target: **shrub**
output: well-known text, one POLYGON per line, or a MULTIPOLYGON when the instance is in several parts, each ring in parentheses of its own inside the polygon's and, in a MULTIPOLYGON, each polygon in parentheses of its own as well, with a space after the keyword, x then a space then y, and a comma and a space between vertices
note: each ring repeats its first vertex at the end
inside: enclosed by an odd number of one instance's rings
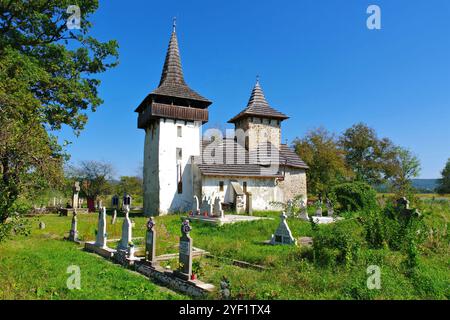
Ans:
POLYGON ((357 224, 341 222, 330 226, 325 226, 316 231, 313 237, 313 250, 315 262, 321 265, 328 266, 343 265, 347 267, 358 260, 359 253, 363 243, 361 231, 357 224))
POLYGON ((339 204, 342 210, 353 211, 364 210, 368 210, 373 209, 377 207, 376 196, 376 191, 372 187, 367 184, 363 182, 349 182, 337 185, 332 188, 330 196, 339 204))

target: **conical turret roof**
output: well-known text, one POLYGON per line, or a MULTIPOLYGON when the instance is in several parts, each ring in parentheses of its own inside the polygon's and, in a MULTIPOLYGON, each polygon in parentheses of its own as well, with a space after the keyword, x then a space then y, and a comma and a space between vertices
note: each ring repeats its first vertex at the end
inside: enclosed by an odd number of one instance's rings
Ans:
POLYGON ((256 83, 251 93, 251 95, 246 108, 237 115, 228 121, 230 123, 234 123, 239 119, 248 116, 259 116, 268 118, 272 118, 281 120, 288 119, 289 117, 271 107, 265 98, 264 93, 261 87, 258 78, 256 83))
POLYGON ((175 25, 174 26, 170 39, 161 76, 160 82, 158 88, 154 90, 151 94, 156 95, 180 98, 203 102, 203 104, 209 105, 211 102, 190 88, 185 82, 182 67, 175 25))

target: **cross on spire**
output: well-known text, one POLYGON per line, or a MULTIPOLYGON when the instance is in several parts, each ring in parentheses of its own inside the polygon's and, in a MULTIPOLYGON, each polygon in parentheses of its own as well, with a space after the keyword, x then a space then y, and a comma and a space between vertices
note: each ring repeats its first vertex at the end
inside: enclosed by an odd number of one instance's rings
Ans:
POLYGON ((176 32, 176 19, 178 18, 174 17, 173 18, 173 32, 176 32))

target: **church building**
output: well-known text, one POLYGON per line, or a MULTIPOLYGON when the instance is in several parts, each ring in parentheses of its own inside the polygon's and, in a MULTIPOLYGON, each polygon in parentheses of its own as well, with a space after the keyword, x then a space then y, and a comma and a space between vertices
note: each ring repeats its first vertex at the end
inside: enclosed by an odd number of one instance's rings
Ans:
POLYGON ((272 210, 275 202, 285 202, 301 194, 306 201, 306 171, 308 167, 291 148, 281 142, 281 123, 289 118, 283 113, 271 107, 265 97, 259 81, 255 84, 246 107, 227 122, 235 125, 232 134, 216 131, 211 134, 202 135, 202 127, 208 120, 208 109, 212 102, 190 88, 184 80, 175 26, 174 24, 165 60, 159 86, 148 95, 135 110, 138 114, 138 128, 145 130, 144 155, 144 214, 149 215, 157 215, 175 212, 187 212, 191 210, 195 195, 200 201, 219 197, 224 208, 242 213, 249 213, 253 210, 272 210))

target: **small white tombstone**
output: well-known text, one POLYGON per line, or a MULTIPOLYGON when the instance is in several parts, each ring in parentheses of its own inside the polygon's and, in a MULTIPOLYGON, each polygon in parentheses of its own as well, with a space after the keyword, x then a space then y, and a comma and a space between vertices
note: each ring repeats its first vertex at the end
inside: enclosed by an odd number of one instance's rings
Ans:
POLYGON ((102 248, 106 248, 107 241, 106 226, 106 208, 104 207, 100 209, 98 221, 98 228, 95 246, 102 248))
POLYGON ((333 205, 331 201, 332 200, 327 199, 327 202, 326 203, 328 216, 331 217, 334 215, 334 210, 333 205))
POLYGON ((219 197, 216 197, 214 201, 213 211, 213 215, 216 217, 224 218, 224 212, 222 208, 221 202, 219 197))
POLYGON ((132 239, 132 225, 131 221, 129 217, 129 208, 127 205, 125 208, 125 217, 122 226, 122 236, 117 248, 119 250, 128 250, 128 246, 132 239))
POLYGON ((291 199, 287 201, 286 212, 287 210, 286 215, 289 217, 291 217, 293 212, 293 202, 291 199))
POLYGON ((194 196, 192 210, 192 215, 198 215, 200 214, 199 203, 198 197, 195 194, 194 196))
POLYGON ((280 216, 281 220, 279 225, 275 232, 272 236, 270 242, 270 244, 274 245, 277 244, 286 244, 290 245, 294 244, 296 246, 297 242, 293 236, 291 231, 288 225, 286 220, 287 218, 286 214, 283 212, 280 216))
POLYGON ((112 219, 111 224, 115 224, 116 223, 117 215, 117 211, 115 208, 114 210, 112 219))
POLYGON ((71 225, 71 229, 69 233, 69 240, 72 241, 78 241, 77 221, 77 213, 76 209, 74 209, 73 214, 71 225))
POLYGON ((301 200, 300 203, 300 211, 299 218, 304 220, 308 220, 309 222, 309 217, 308 215, 307 208, 306 204, 304 200, 301 200))

